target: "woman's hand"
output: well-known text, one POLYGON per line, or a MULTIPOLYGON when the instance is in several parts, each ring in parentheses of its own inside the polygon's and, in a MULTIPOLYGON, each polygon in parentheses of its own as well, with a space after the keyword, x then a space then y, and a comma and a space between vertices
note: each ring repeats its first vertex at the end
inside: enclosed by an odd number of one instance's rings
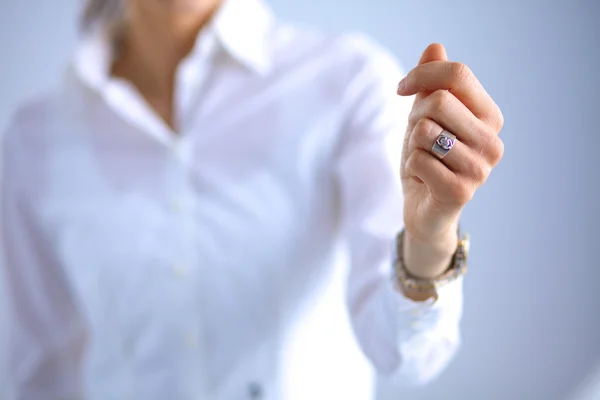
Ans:
POLYGON ((404 96, 416 94, 407 129, 402 157, 401 169, 404 197, 404 214, 406 234, 405 253, 406 268, 417 276, 432 277, 442 273, 447 267, 457 244, 457 225, 462 208, 472 199, 475 192, 486 180, 503 155, 503 144, 498 136, 503 124, 503 117, 500 110, 468 67, 460 63, 448 61, 444 47, 438 44, 431 44, 424 52, 419 63, 398 85, 398 94, 404 96), (441 160, 432 153, 432 148, 438 136, 444 129, 455 135, 457 139, 450 151, 441 160))

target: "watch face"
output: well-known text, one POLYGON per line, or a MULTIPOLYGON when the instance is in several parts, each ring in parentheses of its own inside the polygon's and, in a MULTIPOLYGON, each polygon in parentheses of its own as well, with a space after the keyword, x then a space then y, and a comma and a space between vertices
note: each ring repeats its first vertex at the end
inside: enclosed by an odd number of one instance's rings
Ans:
POLYGON ((469 252, 470 248, 470 239, 468 235, 469 234, 465 234, 461 240, 459 241, 459 245, 462 249, 463 254, 465 258, 468 257, 469 252))

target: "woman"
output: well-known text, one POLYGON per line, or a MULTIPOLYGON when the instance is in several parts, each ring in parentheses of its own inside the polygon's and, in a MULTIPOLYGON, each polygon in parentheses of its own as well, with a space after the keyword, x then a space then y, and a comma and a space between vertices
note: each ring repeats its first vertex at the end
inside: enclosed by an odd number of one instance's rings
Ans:
POLYGON ((466 242, 457 240, 459 213, 502 156, 501 113, 466 66, 448 61, 442 45, 428 46, 419 63, 398 85, 402 74, 389 54, 369 41, 354 35, 329 36, 279 22, 258 0, 104 0, 91 0, 86 10, 81 44, 58 89, 18 109, 5 135, 3 158, 3 248, 10 309, 11 394, 20 399, 297 399, 368 398, 369 373, 347 379, 353 367, 349 347, 338 346, 340 309, 319 321, 316 333, 303 331, 307 317, 343 297, 336 290, 336 260, 349 267, 345 289, 349 319, 360 347, 378 373, 398 382, 426 382, 438 374, 450 360, 458 345, 466 242))

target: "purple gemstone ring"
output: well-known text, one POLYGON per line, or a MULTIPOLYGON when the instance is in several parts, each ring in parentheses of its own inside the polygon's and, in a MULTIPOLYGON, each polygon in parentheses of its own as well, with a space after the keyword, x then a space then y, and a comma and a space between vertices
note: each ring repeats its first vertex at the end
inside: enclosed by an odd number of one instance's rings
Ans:
POLYGON ((438 136, 432 147, 431 151, 437 158, 441 159, 447 155, 453 147, 457 140, 455 135, 444 129, 438 136))

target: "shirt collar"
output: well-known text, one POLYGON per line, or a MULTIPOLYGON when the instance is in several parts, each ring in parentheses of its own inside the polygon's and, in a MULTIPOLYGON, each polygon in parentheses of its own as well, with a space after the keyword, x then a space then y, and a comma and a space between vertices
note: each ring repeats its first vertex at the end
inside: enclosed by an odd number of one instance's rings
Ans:
POLYGON ((239 62, 257 73, 262 74, 268 72, 271 62, 271 42, 274 19, 273 13, 262 0, 225 0, 213 19, 212 25, 221 46, 234 58, 239 62))
MULTIPOLYGON (((225 0, 208 25, 202 29, 197 38, 195 46, 188 57, 195 58, 207 58, 207 43, 215 41, 223 51, 243 66, 260 75, 264 75, 269 71, 272 59, 271 34, 274 23, 274 15, 268 6, 261 0, 225 0)), ((73 63, 77 74, 89 84, 95 87, 101 87, 109 81, 109 70, 113 56, 112 42, 106 29, 95 28, 83 37, 76 51, 73 63)))

